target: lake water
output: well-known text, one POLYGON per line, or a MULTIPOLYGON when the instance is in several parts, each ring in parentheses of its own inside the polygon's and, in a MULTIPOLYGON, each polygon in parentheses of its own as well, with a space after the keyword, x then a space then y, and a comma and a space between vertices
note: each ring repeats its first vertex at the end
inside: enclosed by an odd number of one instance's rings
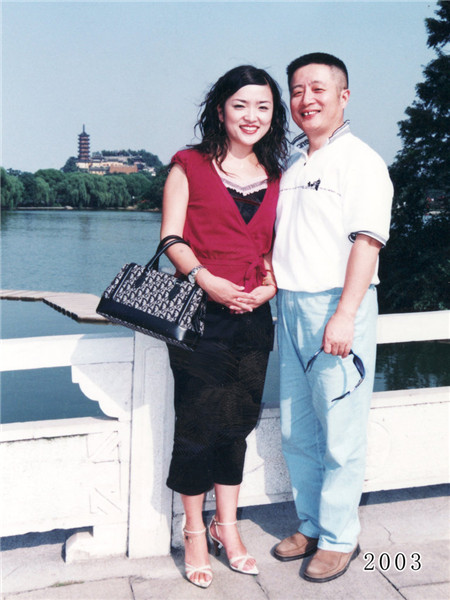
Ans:
MULTIPOLYGON (((2 236, 2 263, 1 288, 92 293, 99 296, 125 262, 146 263, 153 254, 159 239, 160 215, 156 213, 141 213, 125 211, 38 211, 3 212, 1 216, 2 236)), ((102 415, 97 403, 87 399, 71 381, 70 367, 3 373, 1 379, 1 422, 27 421, 44 419, 102 415)), ((379 345, 375 389, 380 390, 449 385, 450 378, 446 371, 450 355, 450 344, 436 342, 379 345)), ((1 338, 26 337, 64 334, 109 332, 115 335, 132 335, 130 331, 124 328, 105 325, 80 324, 38 302, 1 301, 1 338)), ((277 380, 277 353, 272 353, 264 400, 268 401, 276 396, 277 380)), ((170 266, 166 258, 161 260, 161 266, 170 266)))

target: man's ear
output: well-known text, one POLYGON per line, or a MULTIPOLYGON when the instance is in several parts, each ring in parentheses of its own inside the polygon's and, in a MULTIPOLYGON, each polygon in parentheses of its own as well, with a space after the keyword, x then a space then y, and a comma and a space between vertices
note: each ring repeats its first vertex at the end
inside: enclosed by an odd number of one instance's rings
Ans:
POLYGON ((350 90, 348 89, 344 89, 341 93, 341 102, 342 108, 345 108, 347 106, 350 96, 350 90))

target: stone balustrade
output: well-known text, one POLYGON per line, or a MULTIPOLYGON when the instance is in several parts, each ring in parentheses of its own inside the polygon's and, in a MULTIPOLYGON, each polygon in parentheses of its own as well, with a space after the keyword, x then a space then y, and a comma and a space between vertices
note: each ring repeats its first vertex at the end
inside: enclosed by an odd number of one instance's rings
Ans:
MULTIPOLYGON (((165 482, 172 446, 174 416, 172 403, 173 385, 166 348, 163 343, 138 333, 128 338, 105 335, 76 335, 0 340, 0 371, 70 366, 73 380, 87 397, 99 403, 106 418, 83 418, 4 424, 0 433, 0 457, 2 468, 0 499, 0 535, 7 536, 58 529, 87 528, 73 535, 66 543, 65 556, 68 561, 126 553, 132 558, 169 554, 171 545, 181 545, 182 506, 179 497, 166 487, 165 482)), ((431 388, 374 393, 370 418, 368 459, 364 491, 370 491, 437 484, 449 481, 448 424, 450 401, 450 388, 431 388)), ((278 407, 268 406, 263 409, 259 425, 249 437, 244 480, 240 496, 240 506, 284 501, 291 498, 289 480, 281 452, 278 407)), ((450 311, 380 316, 378 326, 378 343, 430 340, 448 340, 450 311)), ((214 497, 208 493, 204 509, 213 509, 214 497)))

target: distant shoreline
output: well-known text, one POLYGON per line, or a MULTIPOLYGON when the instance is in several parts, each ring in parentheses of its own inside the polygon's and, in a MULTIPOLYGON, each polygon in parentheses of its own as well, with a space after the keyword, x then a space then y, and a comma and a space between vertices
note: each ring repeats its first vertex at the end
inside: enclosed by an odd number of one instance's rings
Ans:
POLYGON ((112 211, 119 211, 126 212, 124 211, 147 212, 161 212, 161 209, 157 208, 149 209, 141 209, 134 206, 125 207, 103 208, 81 207, 61 206, 45 207, 33 206, 28 207, 16 207, 13 209, 8 209, 12 212, 17 211, 36 211, 40 210, 49 211, 81 211, 83 210, 95 212, 112 211))

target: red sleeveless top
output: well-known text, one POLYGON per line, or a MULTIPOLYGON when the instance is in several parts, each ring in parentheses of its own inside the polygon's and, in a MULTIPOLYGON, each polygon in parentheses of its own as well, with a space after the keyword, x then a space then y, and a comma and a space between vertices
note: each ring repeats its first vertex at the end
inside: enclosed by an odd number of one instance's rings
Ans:
POLYGON ((201 264, 208 268, 212 274, 225 278, 239 285, 245 286, 245 291, 249 292, 262 283, 262 279, 266 273, 262 257, 269 252, 272 246, 279 188, 279 180, 269 182, 263 201, 248 224, 246 224, 234 200, 224 185, 209 157, 193 149, 178 151, 172 159, 171 164, 179 164, 185 172, 189 183, 189 199, 183 237, 189 242, 194 253, 201 264))

